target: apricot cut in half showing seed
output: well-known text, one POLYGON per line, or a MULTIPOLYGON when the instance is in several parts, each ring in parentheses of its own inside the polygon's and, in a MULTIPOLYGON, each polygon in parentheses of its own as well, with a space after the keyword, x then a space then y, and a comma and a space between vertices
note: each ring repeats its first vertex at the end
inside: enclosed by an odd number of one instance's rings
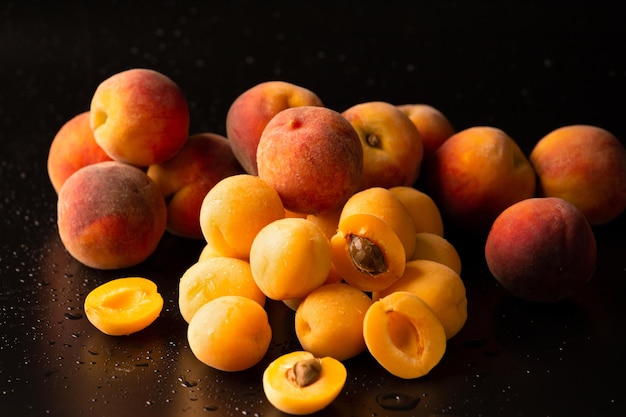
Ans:
POLYGON ((446 347, 446 336, 443 326, 431 308, 419 297, 412 293, 404 291, 397 291, 374 302, 367 311, 364 319, 363 330, 366 346, 370 353, 382 367, 395 376, 406 379, 413 379, 426 375, 437 365, 444 355, 446 347))
POLYGON ((334 401, 344 387, 347 376, 346 367, 339 361, 331 357, 316 358, 312 353, 305 351, 295 351, 281 356, 270 363, 263 373, 262 382, 265 394, 270 403, 279 410, 288 414, 299 415, 311 414, 324 408, 334 401))
POLYGON ((331 239, 333 265, 346 282, 364 291, 376 291, 384 289, 400 278, 404 271, 404 267, 406 262, 403 244, 390 226, 377 216, 365 213, 356 213, 344 218, 340 222, 338 231, 331 239))
POLYGON ((85 314, 90 322, 103 333, 114 336, 127 335, 142 330, 152 323, 159 315, 163 306, 163 299, 157 290, 156 284, 149 279, 138 277, 127 277, 112 280, 101 285, 94 289, 87 295, 84 305, 85 314))

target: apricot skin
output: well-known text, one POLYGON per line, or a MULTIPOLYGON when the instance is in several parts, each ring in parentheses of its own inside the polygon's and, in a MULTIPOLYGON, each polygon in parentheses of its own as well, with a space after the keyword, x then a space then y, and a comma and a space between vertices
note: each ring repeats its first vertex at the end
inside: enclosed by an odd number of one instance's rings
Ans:
POLYGON ((423 143, 424 151, 424 160, 429 159, 439 146, 455 133, 455 129, 447 117, 441 111, 430 105, 421 103, 412 103, 399 105, 398 108, 407 115, 417 128, 423 143))
POLYGON ((485 249, 485 255, 488 267, 492 274, 508 292, 521 299, 533 302, 551 302, 560 300, 575 294, 591 279, 595 268, 597 254, 596 241, 590 225, 582 213, 572 204, 562 199, 545 197, 524 200, 508 208, 495 221, 487 238, 485 249))

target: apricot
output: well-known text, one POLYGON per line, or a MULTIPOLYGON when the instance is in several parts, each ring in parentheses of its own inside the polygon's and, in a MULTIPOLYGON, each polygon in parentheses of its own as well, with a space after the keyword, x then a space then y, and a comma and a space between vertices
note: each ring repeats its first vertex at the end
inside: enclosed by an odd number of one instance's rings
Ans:
POLYGON ((226 177, 243 173, 243 169, 233 154, 230 144, 226 138, 220 135, 212 133, 200 133, 190 136, 179 152, 171 158, 159 164, 154 164, 148 167, 147 174, 159 187, 166 199, 168 215, 167 229, 172 234, 193 239, 203 239, 199 220, 200 209, 207 193, 213 186, 226 177))
POLYGON ((157 290, 156 284, 148 279, 140 277, 127 277, 111 280, 91 290, 85 299, 84 306, 85 315, 94 326, 105 334, 116 336, 127 335, 140 331, 152 324, 160 315, 163 305, 163 299, 157 290))
POLYGON ((324 283, 329 273, 332 256, 329 242, 323 231, 315 224, 305 219, 299 218, 284 218, 272 222, 259 231, 251 246, 249 260, 253 278, 263 293, 268 297, 275 300, 285 300, 295 298, 303 298, 310 292, 324 283))
POLYGON ((438 109, 430 105, 422 103, 411 103, 397 106, 402 112, 406 114, 416 127, 420 135, 424 149, 424 160, 429 159, 439 146, 455 133, 455 129, 449 119, 438 109))
POLYGON ((65 180, 72 174, 82 167, 99 162, 112 160, 95 141, 89 122, 90 115, 89 111, 78 114, 63 124, 63 125, 56 134, 50 146, 47 161, 47 169, 50 181, 57 194, 65 180))
POLYGON ((412 217, 414 228, 417 233, 426 232, 442 236, 444 235, 444 226, 442 217, 439 209, 433 199, 427 194, 415 188, 407 186, 397 186, 388 189, 390 192, 396 196, 407 209, 412 217))
POLYGON ((569 297, 582 290, 592 277, 595 269, 597 254, 597 248, 593 230, 582 212, 571 203, 557 197, 528 198, 504 210, 495 221, 488 235, 485 247, 485 256, 489 270, 506 291, 521 299, 532 302, 553 302, 569 297))
POLYGON ((237 295, 249 298, 264 306, 266 296, 257 286, 252 276, 250 266, 248 262, 241 259, 218 256, 199 261, 188 268, 183 274, 179 282, 179 298, 178 302, 180 311, 185 321, 189 323, 192 317, 199 308, 207 302, 220 296, 229 295, 237 295))
POLYGON ((285 216, 285 210, 280 197, 274 188, 259 177, 248 174, 240 174, 225 178, 217 183, 205 196, 200 211, 200 226, 205 239, 222 255, 248 260, 252 243, 258 232, 268 224, 285 216))
POLYGON ((334 210, 343 204, 357 189, 360 182, 363 163, 363 150, 357 133, 349 122, 337 112, 328 108, 312 106, 301 106, 286 109, 275 115, 265 126, 257 147, 257 160, 258 176, 274 187, 280 195, 286 210, 307 214, 334 210))
MULTIPOLYGON (((324 232, 329 241, 337 231, 342 206, 332 211, 323 212, 325 213, 310 214, 306 216, 307 220, 311 221, 320 227, 324 232)), ((332 262, 331 263, 329 274, 324 284, 328 284, 342 281, 343 279, 341 275, 337 270, 332 262)))
POLYGON ((416 233, 416 248, 414 253, 410 260, 417 260, 422 259, 434 261, 448 266, 458 274, 461 275, 462 264, 460 256, 455 247, 447 240, 441 236, 426 232, 416 233))
POLYGON ((323 106, 321 99, 312 91, 304 87, 289 82, 273 80, 257 84, 240 94, 230 105, 226 118, 226 128, 227 136, 231 142, 234 153, 247 173, 254 175, 258 175, 257 164, 257 151, 258 143, 264 128, 275 115, 284 109, 301 106, 323 106))
POLYGON ((596 126, 588 125, 571 125, 558 128, 544 136, 535 146, 530 155, 530 160, 539 178, 538 197, 557 197, 567 200, 578 208, 592 225, 605 224, 618 217, 626 208, 626 149, 613 133, 596 126))
POLYGON ((267 313, 259 303, 249 298, 235 295, 225 295, 209 301, 197 310, 190 320, 187 331, 189 346, 196 358, 203 363, 213 368, 224 371, 231 372, 241 371, 250 368, 260 362, 268 350, 272 335, 267 313))
POLYGON ((167 216, 165 201, 161 192, 154 182, 141 169, 116 161, 106 161, 83 167, 70 176, 60 189, 57 206, 57 220, 59 236, 67 251, 76 259, 87 266, 98 269, 115 269, 133 266, 142 262, 153 253, 165 231, 167 216))
POLYGON ((321 286, 307 295, 297 308, 295 316, 295 328, 297 337, 303 349, 318 357, 329 356, 341 361, 354 357, 366 349, 362 330, 364 317, 367 310, 372 303, 372 299, 367 294, 353 286, 343 283, 335 283, 321 286))
POLYGON ((427 303, 442 324, 448 340, 458 333, 464 325, 467 319, 467 301, 465 285, 460 276, 450 268, 438 262, 422 259, 407 262, 403 276, 390 286, 378 292, 372 293, 372 299, 377 300, 397 291, 408 291, 418 296, 427 303))
POLYGON ((415 294, 405 291, 397 291, 375 301, 370 307, 366 313, 363 326, 364 339, 368 350, 380 365, 393 375, 406 379, 414 379, 428 374, 440 361, 443 357, 446 349, 446 335, 443 326, 428 304, 415 294))
POLYGON ((403 244, 392 228, 379 217, 368 213, 356 213, 342 219, 337 232, 330 240, 332 251, 332 262, 337 271, 346 282, 364 291, 377 291, 385 288, 401 277, 404 271, 406 258, 403 244))
POLYGON ((347 371, 344 365, 336 359, 331 357, 316 358, 311 352, 301 351, 294 351, 281 356, 270 363, 263 373, 262 380, 264 392, 269 402, 280 411, 294 415, 301 415, 312 414, 325 408, 335 400, 343 388, 347 377, 347 371))

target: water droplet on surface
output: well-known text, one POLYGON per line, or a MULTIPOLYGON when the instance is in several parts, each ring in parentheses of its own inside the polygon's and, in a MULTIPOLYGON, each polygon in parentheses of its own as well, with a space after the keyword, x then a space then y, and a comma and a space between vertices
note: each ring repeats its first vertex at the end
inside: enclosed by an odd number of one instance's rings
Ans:
POLYGON ((82 319, 83 315, 81 314, 79 314, 65 313, 64 316, 66 319, 73 320, 77 320, 82 319))
POLYGON ((376 398, 377 403, 383 408, 393 411, 408 411, 413 409, 416 407, 420 400, 419 398, 414 396, 403 393, 389 392, 391 393, 387 393, 379 395, 376 398))

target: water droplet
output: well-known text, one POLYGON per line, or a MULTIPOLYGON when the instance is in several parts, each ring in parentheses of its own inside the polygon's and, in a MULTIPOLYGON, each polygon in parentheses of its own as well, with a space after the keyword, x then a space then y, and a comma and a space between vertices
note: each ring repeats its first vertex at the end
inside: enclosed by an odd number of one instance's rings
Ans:
POLYGON ((79 314, 65 313, 64 316, 66 319, 73 320, 77 320, 82 319, 83 315, 81 314, 79 314))
POLYGON ((206 405, 208 406, 204 406, 203 409, 205 411, 217 411, 218 407, 213 405, 206 405))
POLYGON ((419 398, 406 394, 402 393, 391 392, 376 396, 376 400, 379 405, 384 408, 393 411, 407 411, 411 410, 416 407, 420 400, 419 398))

